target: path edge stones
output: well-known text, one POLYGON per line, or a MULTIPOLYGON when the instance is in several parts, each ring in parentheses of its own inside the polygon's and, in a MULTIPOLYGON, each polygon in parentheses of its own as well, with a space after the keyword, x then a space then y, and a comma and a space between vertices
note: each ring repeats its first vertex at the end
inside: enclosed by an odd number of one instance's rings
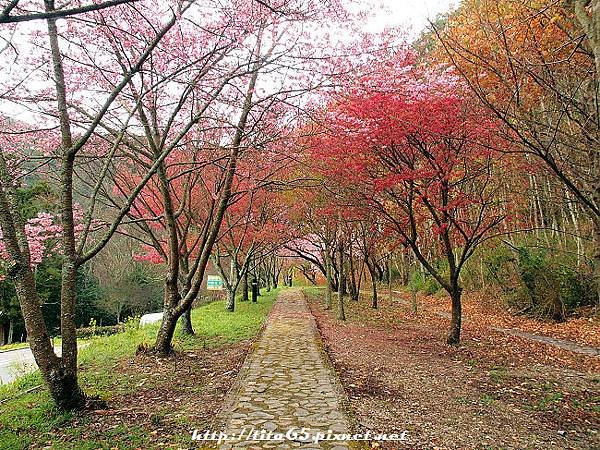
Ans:
MULTIPOLYGON (((253 339, 242 365, 221 406, 218 410, 210 424, 210 431, 226 431, 227 424, 231 414, 236 406, 252 361, 267 327, 272 319, 272 314, 279 299, 280 292, 259 331, 253 339)), ((314 343, 324 365, 332 375, 334 388, 341 411, 346 415, 350 429, 347 431, 351 434, 360 432, 360 424, 351 406, 339 376, 326 349, 318 323, 312 311, 310 303, 304 289, 300 287, 299 292, 305 302, 310 315, 311 327, 314 332, 314 343)), ((357 450, 370 449, 368 441, 349 441, 348 445, 350 449, 357 450)), ((214 445, 205 448, 214 448, 218 446, 214 445)))
MULTIPOLYGON (((338 373, 325 347, 318 321, 316 319, 313 314, 311 304, 304 289, 302 287, 301 294, 306 303, 314 325, 315 335, 315 343, 318 350, 325 365, 333 375, 333 383, 338 399, 340 407, 348 419, 350 428, 349 433, 354 434, 360 432, 360 423, 351 405, 338 373)), ((348 443, 351 449, 363 449, 370 448, 367 441, 352 441, 348 443)))
POLYGON ((280 292, 271 306, 271 309, 267 315, 261 327, 257 333, 252 339, 241 367, 236 376, 235 380, 228 391, 222 405, 218 410, 210 424, 211 428, 210 431, 224 431, 230 414, 234 409, 243 386, 243 382, 246 377, 245 376, 249 371, 252 358, 258 347, 258 343, 262 338, 264 334, 271 317, 272 312, 279 299, 280 292))

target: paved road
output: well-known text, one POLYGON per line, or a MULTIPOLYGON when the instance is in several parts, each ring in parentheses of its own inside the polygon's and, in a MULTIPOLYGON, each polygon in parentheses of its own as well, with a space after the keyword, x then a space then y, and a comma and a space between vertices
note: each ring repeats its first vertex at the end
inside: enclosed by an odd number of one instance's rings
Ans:
POLYGON ((253 449, 258 448, 322 448, 338 450, 349 449, 348 442, 339 441, 319 442, 304 440, 305 435, 299 435, 297 440, 267 441, 257 441, 252 438, 251 430, 286 434, 293 426, 299 431, 305 426, 314 437, 316 433, 348 433, 352 430, 350 420, 343 406, 345 400, 341 386, 327 356, 322 349, 321 342, 315 323, 301 291, 296 289, 282 292, 267 320, 266 327, 255 348, 248 356, 220 416, 226 433, 230 436, 244 434, 243 438, 220 444, 220 449, 241 448, 253 449))
MULTIPOLYGON (((9 383, 26 374, 35 371, 37 368, 33 355, 30 348, 22 348, 24 349, 11 350, 3 352, 0 352, 0 384, 4 384, 9 383)), ((57 350, 57 352, 60 356, 60 346, 57 350)))
POLYGON ((22 349, 12 350, 0 353, 0 383, 5 384, 11 382, 20 376, 33 371, 37 368, 31 351, 28 347, 22 349))

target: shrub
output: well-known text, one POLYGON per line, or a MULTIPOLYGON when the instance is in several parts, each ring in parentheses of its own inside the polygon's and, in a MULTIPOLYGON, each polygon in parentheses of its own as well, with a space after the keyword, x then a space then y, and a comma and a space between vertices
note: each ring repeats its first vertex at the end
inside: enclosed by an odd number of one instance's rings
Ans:
POLYGON ((560 278, 560 282, 561 296, 568 312, 572 312, 576 308, 595 305, 598 304, 598 300, 596 288, 594 284, 592 274, 569 267, 561 267, 559 272, 560 278))
POLYGON ((509 307, 517 314, 524 314, 543 319, 562 321, 578 307, 596 304, 598 300, 592 283, 593 279, 591 275, 585 268, 577 267, 574 262, 565 257, 561 257, 546 250, 524 246, 515 247, 511 249, 499 246, 486 255, 484 262, 486 269, 486 278, 501 289, 509 307))
POLYGON ((412 271, 409 277, 408 287, 411 291, 416 292, 422 292, 428 295, 432 295, 439 291, 441 287, 439 284, 430 274, 426 273, 424 276, 419 269, 415 269, 417 270, 412 271))
POLYGON ((88 338, 96 336, 105 336, 114 334, 119 333, 125 331, 125 327, 122 323, 118 325, 106 326, 92 326, 80 328, 77 329, 77 338, 88 338))

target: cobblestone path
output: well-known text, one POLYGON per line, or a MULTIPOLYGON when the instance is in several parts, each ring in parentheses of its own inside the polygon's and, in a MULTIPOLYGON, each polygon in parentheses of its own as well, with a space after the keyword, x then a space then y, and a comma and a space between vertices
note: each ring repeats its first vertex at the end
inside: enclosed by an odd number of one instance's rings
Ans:
POLYGON ((224 431, 229 436, 235 435, 235 439, 218 445, 220 449, 253 448, 318 448, 340 450, 349 448, 349 443, 334 440, 315 443, 314 437, 318 433, 329 434, 333 439, 337 433, 351 433, 350 419, 343 409, 344 393, 326 355, 322 349, 320 337, 303 295, 299 289, 290 289, 281 293, 268 318, 263 334, 247 358, 226 404, 221 413, 221 423, 225 424, 224 431), (256 434, 272 432, 273 437, 280 432, 284 436, 292 428, 298 435, 296 440, 286 438, 278 441, 258 441, 251 438, 256 434), (305 427, 313 440, 305 439, 306 435, 300 431, 305 427))

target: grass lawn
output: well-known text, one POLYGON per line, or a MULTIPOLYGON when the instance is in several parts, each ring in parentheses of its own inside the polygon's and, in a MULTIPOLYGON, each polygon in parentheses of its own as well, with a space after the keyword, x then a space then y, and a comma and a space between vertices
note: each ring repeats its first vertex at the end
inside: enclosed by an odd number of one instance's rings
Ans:
POLYGON ((25 348, 29 346, 27 342, 18 342, 16 343, 8 344, 0 346, 0 352, 18 349, 25 348))
MULTIPOLYGON (((207 416, 193 416, 198 407, 193 402, 194 395, 209 397, 205 403, 210 404, 215 377, 225 374, 225 382, 219 389, 226 392, 248 347, 241 344, 258 333, 280 289, 267 293, 263 291, 258 303, 237 302, 235 313, 226 312, 224 301, 218 301, 193 309, 192 320, 196 335, 192 337, 184 336, 177 331, 173 344, 178 356, 165 359, 144 355, 135 355, 139 344, 151 345, 157 332, 158 324, 139 328, 134 324, 128 324, 125 332, 90 340, 88 345, 80 350, 80 382, 88 395, 100 397, 109 403, 107 411, 75 413, 60 412, 55 409, 44 387, 26 392, 42 383, 39 372, 27 375, 8 385, 0 386, 0 449, 44 448, 65 449, 128 449, 157 447, 156 436, 175 424, 185 428, 193 417, 201 422, 207 416), (236 360, 223 365, 229 353, 236 355, 236 360), (152 410, 143 410, 144 405, 152 410), (118 414, 129 414, 129 418, 118 414), (138 415, 132 418, 133 411, 138 415)), ((171 443, 178 441, 189 446, 189 434, 169 437, 171 443)))

